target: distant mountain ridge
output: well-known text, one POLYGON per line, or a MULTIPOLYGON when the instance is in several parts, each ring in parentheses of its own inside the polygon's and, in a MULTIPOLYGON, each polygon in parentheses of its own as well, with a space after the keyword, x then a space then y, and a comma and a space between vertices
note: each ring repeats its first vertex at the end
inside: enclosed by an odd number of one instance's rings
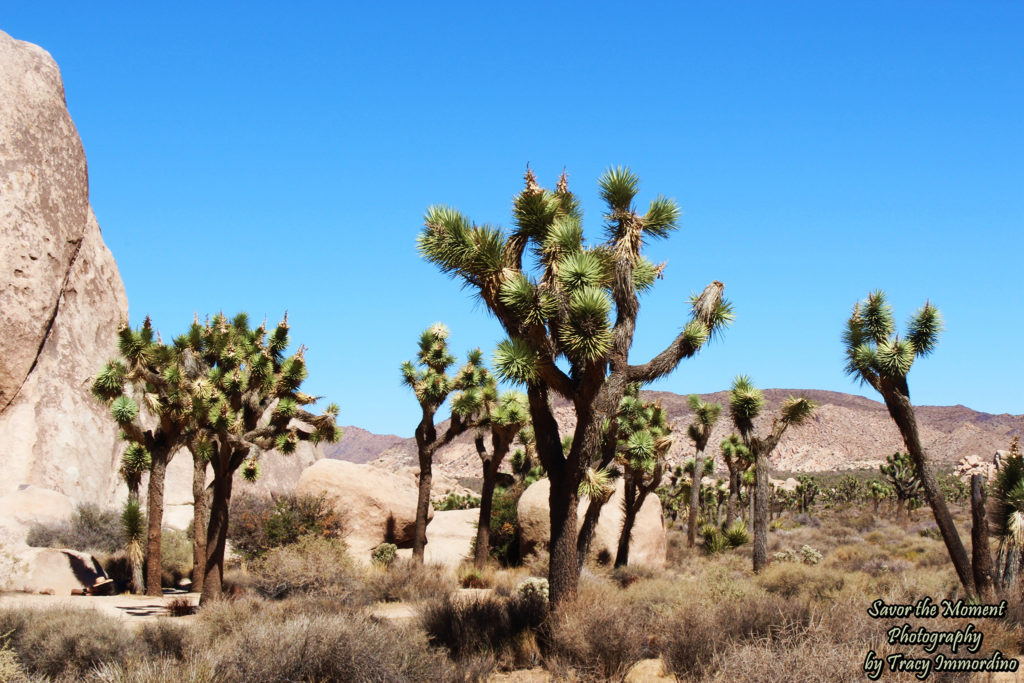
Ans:
MULTIPOLYGON (((773 470, 789 472, 811 472, 876 467, 891 453, 904 449, 899 433, 881 402, 846 393, 819 390, 767 389, 765 393, 767 405, 756 426, 758 433, 767 429, 781 402, 791 395, 804 396, 818 403, 818 410, 806 425, 789 428, 772 457, 773 470)), ((923 444, 937 464, 952 465, 971 453, 987 459, 998 449, 1005 449, 1014 435, 1024 435, 1024 415, 992 414, 957 406, 915 406, 923 444)), ((388 435, 377 435, 357 427, 346 427, 342 441, 325 448, 328 457, 363 463, 368 462, 391 469, 417 465, 415 439, 388 435)), ((669 453, 670 462, 680 462, 693 454, 693 445, 685 438, 685 428, 692 417, 685 396, 669 392, 643 391, 644 398, 661 401, 674 425, 676 441, 669 453)), ((452 477, 480 477, 480 464, 470 436, 464 434, 440 452, 435 460, 435 467, 452 477)), ((727 408, 712 434, 707 453, 715 455, 718 469, 725 470, 716 444, 733 431, 727 408)), ((559 400, 553 406, 562 434, 570 434, 575 426, 575 414, 566 402, 559 400)), ((705 400, 727 405, 728 391, 700 395, 705 400)))

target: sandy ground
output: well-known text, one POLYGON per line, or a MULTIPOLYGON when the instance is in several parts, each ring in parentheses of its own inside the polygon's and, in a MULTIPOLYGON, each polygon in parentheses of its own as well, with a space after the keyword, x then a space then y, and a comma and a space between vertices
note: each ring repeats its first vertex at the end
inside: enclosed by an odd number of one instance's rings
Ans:
MULTIPOLYGON (((127 594, 108 596, 63 596, 9 592, 0 594, 0 609, 66 609, 95 610, 131 624, 138 624, 153 621, 162 616, 167 616, 166 606, 172 600, 184 598, 197 606, 200 594, 181 591, 165 590, 163 597, 143 596, 127 594)), ((181 617, 183 624, 193 617, 181 617)))

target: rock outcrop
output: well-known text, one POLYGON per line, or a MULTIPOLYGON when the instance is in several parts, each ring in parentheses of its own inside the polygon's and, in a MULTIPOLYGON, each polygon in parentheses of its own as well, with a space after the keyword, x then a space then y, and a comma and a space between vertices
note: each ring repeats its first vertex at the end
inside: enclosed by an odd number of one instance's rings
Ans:
POLYGON ((0 494, 13 492, 23 483, 55 490, 77 499, 109 504, 119 483, 117 472, 120 452, 116 425, 88 392, 91 375, 116 351, 115 334, 120 319, 127 319, 127 299, 114 259, 106 247, 89 204, 87 167, 83 147, 66 107, 59 69, 47 52, 0 32, 0 330, 0 457, 6 474, 0 482, 0 494))
MULTIPOLYGON (((645 500, 637 516, 631 536, 629 551, 629 564, 663 568, 667 559, 667 541, 660 500, 652 493, 645 500)), ((520 539, 520 550, 524 555, 547 547, 550 537, 550 516, 549 509, 550 479, 544 478, 530 485, 519 499, 517 510, 520 539)), ((603 505, 591 545, 591 556, 614 561, 623 520, 624 481, 619 478, 613 496, 603 505)), ((582 524, 590 498, 582 497, 578 507, 578 525, 582 524)))
MULTIPOLYGON (((401 547, 411 545, 414 536, 417 489, 415 482, 408 477, 371 466, 330 459, 321 459, 302 472, 295 489, 297 495, 325 496, 345 521, 346 541, 356 559, 369 561, 371 550, 382 542, 393 542, 401 547)), ((431 506, 428 519, 433 517, 433 510, 431 506)))

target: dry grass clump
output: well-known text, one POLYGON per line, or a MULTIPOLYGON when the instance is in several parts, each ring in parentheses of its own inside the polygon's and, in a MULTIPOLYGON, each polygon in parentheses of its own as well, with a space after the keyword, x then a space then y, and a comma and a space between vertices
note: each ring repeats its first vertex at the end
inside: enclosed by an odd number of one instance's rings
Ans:
POLYGON ((374 566, 367 569, 363 576, 364 590, 368 601, 388 602, 401 601, 413 602, 437 600, 456 590, 457 584, 449 569, 441 564, 419 564, 409 559, 397 560, 388 568, 374 566))
POLYGON ((16 654, 22 668, 29 673, 53 678, 68 677, 80 677, 102 662, 121 659, 132 654, 146 655, 145 646, 132 638, 117 620, 97 612, 86 611, 54 609, 32 611, 22 610, 17 612, 10 610, 0 611, 0 634, 8 634, 8 645, 16 654))
POLYGON ((844 581, 843 575, 831 569, 792 562, 773 562, 758 576, 757 583, 770 593, 779 595, 786 598, 802 597, 823 600, 833 597, 843 587, 844 581))
POLYGON ((493 668, 499 659, 506 666, 531 666, 537 663, 539 652, 534 634, 548 616, 548 602, 538 595, 516 595, 505 597, 492 594, 475 595, 447 595, 439 600, 426 603, 421 607, 419 620, 431 644, 446 648, 456 661, 471 661, 473 668, 479 668, 488 660, 493 668))
POLYGON ((227 683, 254 681, 443 681, 449 678, 450 665, 443 654, 428 647, 423 634, 356 612, 330 614, 322 612, 290 614, 286 611, 269 610, 216 641, 211 652, 213 679, 227 683))
POLYGON ((656 655, 659 620, 655 604, 644 591, 622 590, 606 582, 581 582, 576 601, 553 615, 543 630, 542 643, 545 659, 558 663, 559 669, 570 668, 583 680, 620 680, 637 661, 656 655))

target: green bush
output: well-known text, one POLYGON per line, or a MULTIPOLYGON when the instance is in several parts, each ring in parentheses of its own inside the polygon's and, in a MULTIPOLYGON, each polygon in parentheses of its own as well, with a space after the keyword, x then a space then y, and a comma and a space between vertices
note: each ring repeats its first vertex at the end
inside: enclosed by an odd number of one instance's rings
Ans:
POLYGON ((509 488, 496 488, 493 495, 490 523, 490 556, 494 558, 505 567, 518 564, 520 560, 519 554, 517 504, 525 488, 521 483, 509 488))
POLYGON ((69 521, 51 525, 35 524, 29 528, 26 541, 29 546, 38 547, 63 548, 86 552, 113 553, 124 547, 126 541, 121 524, 120 512, 112 509, 106 510, 94 504, 85 503, 78 505, 69 521))
POLYGON ((372 550, 371 559, 374 564, 388 569, 392 564, 396 556, 397 550, 397 546, 392 543, 382 543, 372 550))
POLYGON ((186 531, 164 528, 161 537, 162 584, 166 587, 176 587, 182 579, 190 576, 192 571, 194 562, 192 538, 186 531))
POLYGON ((242 494, 232 498, 228 537, 237 552, 247 558, 258 558, 271 549, 294 543, 301 537, 312 535, 328 538, 340 538, 344 531, 344 521, 325 496, 298 496, 289 494, 273 498, 256 494, 242 494))
POLYGON ((451 491, 446 497, 433 501, 433 505, 436 511, 442 511, 461 510, 479 508, 481 504, 481 497, 470 494, 459 495, 451 491))

